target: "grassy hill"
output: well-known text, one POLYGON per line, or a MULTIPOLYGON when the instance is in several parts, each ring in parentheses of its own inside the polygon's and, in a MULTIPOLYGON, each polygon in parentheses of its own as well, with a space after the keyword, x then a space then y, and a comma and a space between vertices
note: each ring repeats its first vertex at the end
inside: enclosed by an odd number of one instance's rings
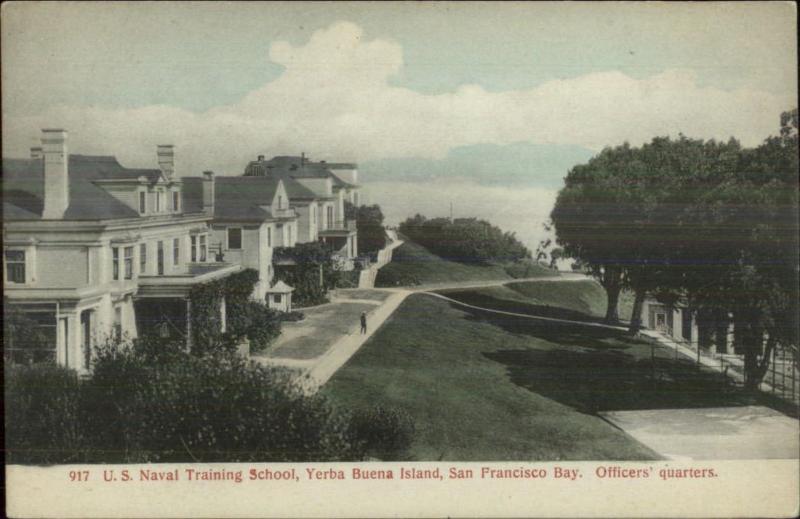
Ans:
POLYGON ((742 404, 740 395, 720 391, 719 373, 698 370, 690 360, 676 359, 673 351, 636 340, 616 331, 503 316, 459 307, 426 294, 412 295, 321 391, 336 404, 354 408, 366 408, 378 404, 404 409, 414 417, 417 431, 410 455, 419 460, 487 461, 496 460, 631 460, 653 459, 659 456, 598 416, 598 411, 611 410, 714 406, 742 404))
POLYGON ((475 281, 511 280, 518 278, 541 276, 557 276, 556 272, 531 262, 525 262, 503 265, 480 265, 460 263, 446 260, 432 253, 424 247, 411 241, 406 241, 403 245, 394 250, 392 262, 380 269, 375 283, 376 287, 410 286, 452 282, 475 281))
MULTIPOLYGON (((606 307, 606 292, 596 280, 588 279, 583 281, 549 281, 511 282, 502 286, 472 289, 455 289, 438 291, 444 295, 463 302, 487 308, 567 319, 600 321, 605 315, 606 307)), ((619 313, 621 320, 629 320, 632 312, 633 294, 625 292, 620 295, 619 313)))

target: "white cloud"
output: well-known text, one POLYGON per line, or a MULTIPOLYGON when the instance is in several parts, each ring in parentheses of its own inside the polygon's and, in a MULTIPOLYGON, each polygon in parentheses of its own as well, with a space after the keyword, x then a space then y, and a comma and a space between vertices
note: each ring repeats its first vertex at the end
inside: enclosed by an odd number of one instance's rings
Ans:
MULTIPOLYGON (((694 137, 726 139, 732 135, 752 146, 777 130, 779 113, 794 104, 794 98, 745 88, 730 90, 700 86, 689 70, 670 70, 639 80, 615 71, 589 74, 572 79, 550 81, 530 89, 490 93, 477 85, 465 85, 451 93, 429 95, 390 85, 389 79, 403 67, 402 48, 395 42, 380 39, 366 40, 360 27, 348 22, 339 22, 314 33, 307 43, 298 47, 282 41, 272 43, 268 58, 286 68, 282 75, 234 103, 198 113, 167 106, 122 109, 76 106, 64 106, 25 116, 12 115, 13 107, 4 106, 4 155, 24 155, 36 141, 40 128, 60 126, 70 130, 72 152, 115 154, 127 164, 142 166, 155 163, 154 147, 158 143, 174 143, 182 174, 196 174, 205 169, 236 175, 256 153, 293 154, 305 151, 316 158, 359 161, 391 157, 443 158, 453 147, 481 143, 506 144, 516 142, 574 144, 596 149, 626 140, 639 144, 655 135, 682 133, 694 137)), ((4 72, 6 81, 17 81, 24 76, 4 72)))

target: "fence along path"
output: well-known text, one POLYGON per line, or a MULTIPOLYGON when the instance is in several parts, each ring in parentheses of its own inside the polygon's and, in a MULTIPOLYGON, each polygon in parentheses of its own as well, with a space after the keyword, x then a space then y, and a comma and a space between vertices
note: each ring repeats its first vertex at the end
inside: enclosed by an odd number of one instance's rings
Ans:
POLYGON ((377 261, 365 269, 360 272, 358 288, 374 288, 374 284, 377 276, 378 270, 390 262, 391 262, 393 250, 403 244, 403 240, 399 240, 395 230, 386 230, 387 235, 391 241, 388 245, 379 251, 377 257, 377 261))

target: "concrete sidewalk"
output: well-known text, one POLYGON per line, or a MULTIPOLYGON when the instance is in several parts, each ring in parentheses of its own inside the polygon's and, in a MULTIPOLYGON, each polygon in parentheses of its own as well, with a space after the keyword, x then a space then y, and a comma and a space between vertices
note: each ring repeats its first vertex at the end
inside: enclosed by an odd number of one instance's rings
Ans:
POLYGON ((625 411, 601 413, 602 417, 640 442, 669 459, 718 460, 774 459, 800 459, 800 421, 763 406, 735 407, 625 411))
POLYGON ((335 305, 345 305, 353 303, 369 303, 371 309, 367 313, 368 330, 366 334, 360 334, 360 322, 356 319, 343 335, 341 335, 329 345, 323 345, 324 353, 313 358, 305 359, 288 358, 282 357, 254 356, 253 359, 266 365, 286 367, 297 371, 299 382, 306 393, 312 394, 328 381, 339 368, 346 363, 375 332, 397 308, 411 292, 407 291, 392 290, 390 295, 383 301, 359 299, 343 299, 329 303, 335 305))

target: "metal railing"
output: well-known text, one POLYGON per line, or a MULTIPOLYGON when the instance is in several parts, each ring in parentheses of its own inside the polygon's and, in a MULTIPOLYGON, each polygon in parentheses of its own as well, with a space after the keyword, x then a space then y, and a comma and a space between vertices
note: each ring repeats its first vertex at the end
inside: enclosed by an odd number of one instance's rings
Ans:
POLYGON ((336 231, 339 230, 343 230, 352 231, 357 230, 356 220, 352 219, 343 220, 338 218, 337 220, 329 221, 328 226, 325 230, 332 230, 336 231))
MULTIPOLYGON (((774 348, 772 352, 768 369, 760 385, 760 390, 800 406, 800 373, 795 352, 787 348, 774 348)), ((720 371, 729 383, 743 384, 745 379, 744 360, 742 355, 734 353, 717 353, 700 347, 697 343, 673 337, 672 331, 668 325, 655 330, 674 343, 675 359, 679 358, 679 347, 684 347, 690 350, 695 356, 697 364, 716 369, 720 371)), ((729 334, 729 344, 732 343, 732 334, 729 334)), ((762 357, 757 360, 761 363, 762 357)))

